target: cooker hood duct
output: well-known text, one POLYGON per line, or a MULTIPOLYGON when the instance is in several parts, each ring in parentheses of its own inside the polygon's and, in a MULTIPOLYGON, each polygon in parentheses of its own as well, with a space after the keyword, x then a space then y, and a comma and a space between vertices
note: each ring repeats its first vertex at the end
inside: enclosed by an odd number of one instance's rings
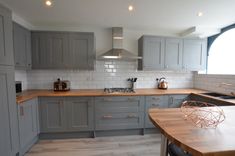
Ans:
POLYGON ((100 60, 107 59, 111 59, 128 60, 133 60, 142 59, 142 57, 140 57, 132 53, 127 50, 123 49, 123 28, 121 27, 113 27, 112 30, 112 49, 99 56, 98 59, 102 59, 100 60))

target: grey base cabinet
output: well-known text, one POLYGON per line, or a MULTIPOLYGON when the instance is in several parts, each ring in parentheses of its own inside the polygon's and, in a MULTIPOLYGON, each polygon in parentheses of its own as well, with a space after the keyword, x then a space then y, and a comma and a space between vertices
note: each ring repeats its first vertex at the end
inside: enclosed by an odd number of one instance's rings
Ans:
POLYGON ((168 100, 169 106, 167 107, 172 108, 179 108, 181 105, 183 101, 188 100, 189 96, 187 95, 170 95, 169 98, 169 102, 168 100))
POLYGON ((148 114, 148 110, 152 108, 168 108, 168 96, 146 96, 145 99, 146 106, 145 121, 145 128, 153 128, 155 127, 150 120, 148 114))
POLYGON ((0 99, 0 150, 0 155, 7 156, 15 156, 19 149, 19 139, 18 128, 17 111, 16 98, 15 100, 16 95, 15 95, 14 74, 14 70, 13 66, 0 66, 0 92, 1 90, 0 99))
POLYGON ((67 131, 93 131, 94 129, 94 107, 93 98, 81 97, 69 97, 71 98, 66 98, 65 102, 67 114, 67 131))
POLYGON ((92 97, 41 97, 39 106, 40 112, 40 129, 41 133, 65 132, 73 132, 88 131, 92 131, 94 126, 93 117, 94 111, 93 113, 94 108, 93 99, 92 97))
POLYGON ((38 103, 37 99, 33 99, 23 103, 18 106, 18 115, 19 125, 20 151, 20 155, 24 155, 24 153, 28 151, 31 147, 36 140, 37 142, 37 137, 39 133, 38 116, 38 103))
POLYGON ((136 129, 143 128, 144 118, 144 97, 132 96, 134 97, 127 97, 123 96, 121 97, 96 97, 95 100, 95 130, 111 130, 132 129, 136 129))

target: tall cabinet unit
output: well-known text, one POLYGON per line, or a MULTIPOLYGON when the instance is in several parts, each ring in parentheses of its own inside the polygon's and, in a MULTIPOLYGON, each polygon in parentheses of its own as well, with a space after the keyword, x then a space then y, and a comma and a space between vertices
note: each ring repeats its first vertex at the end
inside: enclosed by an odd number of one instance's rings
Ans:
POLYGON ((31 32, 20 25, 16 23, 13 23, 13 32, 14 50, 14 54, 15 68, 18 69, 25 69, 23 70, 31 69, 32 64, 31 59, 31 32))
POLYGON ((18 124, 17 117, 17 111, 15 90, 14 79, 14 67, 13 50, 12 27, 11 12, 6 8, 0 4, 0 126, 1 124, 0 131, 0 151, 1 155, 8 156, 15 156, 19 149, 18 124))

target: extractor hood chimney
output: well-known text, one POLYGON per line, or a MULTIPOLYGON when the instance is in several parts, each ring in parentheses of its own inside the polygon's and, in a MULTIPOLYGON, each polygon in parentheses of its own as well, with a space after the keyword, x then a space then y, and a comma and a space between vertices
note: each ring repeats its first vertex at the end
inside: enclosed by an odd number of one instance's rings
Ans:
POLYGON ((98 55, 98 59, 111 59, 128 60, 133 60, 142 59, 142 57, 140 57, 132 53, 127 50, 123 49, 123 28, 121 27, 112 27, 112 49, 111 49, 103 54, 99 56, 98 55))

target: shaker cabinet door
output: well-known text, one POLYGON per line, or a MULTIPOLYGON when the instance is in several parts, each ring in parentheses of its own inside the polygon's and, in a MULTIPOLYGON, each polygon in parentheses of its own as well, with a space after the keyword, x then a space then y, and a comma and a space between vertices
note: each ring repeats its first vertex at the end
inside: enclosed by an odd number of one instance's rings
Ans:
POLYGON ((165 61, 164 61, 165 63, 164 68, 168 70, 181 70, 182 68, 182 49, 183 43, 182 39, 167 38, 165 42, 165 61))
POLYGON ((79 97, 68 97, 70 98, 66 98, 65 103, 67 111, 67 117, 68 127, 68 131, 89 131, 94 130, 94 121, 93 117, 94 113, 94 109, 93 98, 79 97))
POLYGON ((195 71, 202 70, 206 69, 206 64, 207 50, 207 41, 205 40, 187 39, 184 40, 183 53, 183 68, 186 70, 195 71))
POLYGON ((148 36, 144 36, 140 39, 139 40, 139 47, 138 52, 140 57, 141 55, 142 59, 143 60, 138 60, 138 69, 141 70, 152 70, 163 69, 164 67, 164 39, 161 37, 148 36))
POLYGON ((14 65, 13 50, 13 46, 12 29, 12 18, 11 11, 1 5, 0 6, 0 65, 14 65))
POLYGON ((66 119, 64 105, 63 100, 62 98, 52 97, 42 97, 44 98, 40 98, 40 102, 39 106, 40 110, 40 130, 42 133, 51 132, 64 132, 66 129, 66 119))
POLYGON ((95 51, 94 50, 94 34, 92 33, 70 33, 69 38, 69 56, 66 58, 70 65, 70 68, 74 69, 89 70, 93 70, 94 68, 95 51))

